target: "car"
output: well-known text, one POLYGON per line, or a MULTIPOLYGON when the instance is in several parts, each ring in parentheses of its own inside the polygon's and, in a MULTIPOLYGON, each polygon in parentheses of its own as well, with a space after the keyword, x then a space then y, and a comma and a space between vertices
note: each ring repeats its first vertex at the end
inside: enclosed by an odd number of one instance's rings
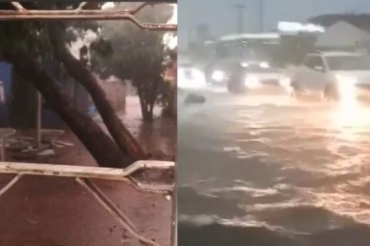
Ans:
POLYGON ((228 81, 228 91, 235 93, 241 93, 250 91, 272 89, 283 89, 284 92, 289 86, 291 81, 289 76, 284 75, 281 69, 278 68, 265 61, 256 61, 251 60, 251 61, 241 63, 239 71, 231 77, 228 81))
POLYGON ((318 93, 325 99, 338 101, 339 100, 350 97, 367 97, 367 94, 370 90, 370 57, 366 54, 355 53, 351 52, 334 51, 326 52, 319 52, 307 54, 304 59, 303 64, 293 71, 291 77, 291 88, 293 89, 294 95, 298 97, 303 94, 308 93, 318 93))
POLYGON ((208 86, 215 87, 226 87, 229 80, 232 74, 235 74, 239 65, 239 61, 235 58, 229 58, 227 59, 221 59, 213 61, 208 64, 207 65, 204 71, 205 75, 205 78, 208 86))
POLYGON ((180 62, 178 66, 178 88, 182 89, 191 90, 197 90, 204 89, 208 86, 207 85, 204 74, 201 70, 196 68, 189 62, 180 62))

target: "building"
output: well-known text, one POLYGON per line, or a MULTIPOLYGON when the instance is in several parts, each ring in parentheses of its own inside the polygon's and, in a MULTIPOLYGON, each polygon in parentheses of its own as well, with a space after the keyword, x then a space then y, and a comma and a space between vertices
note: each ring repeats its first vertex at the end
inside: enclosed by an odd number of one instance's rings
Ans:
POLYGON ((317 48, 325 50, 336 50, 357 51, 361 51, 368 52, 370 48, 370 15, 365 14, 357 15, 350 15, 345 14, 343 15, 326 15, 320 16, 310 19, 310 22, 321 25, 325 27, 325 32, 317 37, 316 46, 317 48))

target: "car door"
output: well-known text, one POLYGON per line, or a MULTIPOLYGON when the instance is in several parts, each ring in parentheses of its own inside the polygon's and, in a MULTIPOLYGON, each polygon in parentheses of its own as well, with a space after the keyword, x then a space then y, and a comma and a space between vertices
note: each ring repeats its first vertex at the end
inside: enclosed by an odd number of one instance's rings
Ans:
POLYGON ((304 62, 303 67, 304 72, 303 73, 303 78, 301 78, 304 83, 304 87, 306 90, 315 91, 322 91, 325 86, 325 82, 324 81, 326 70, 324 62, 321 56, 319 55, 309 55, 311 56, 307 56, 304 62))

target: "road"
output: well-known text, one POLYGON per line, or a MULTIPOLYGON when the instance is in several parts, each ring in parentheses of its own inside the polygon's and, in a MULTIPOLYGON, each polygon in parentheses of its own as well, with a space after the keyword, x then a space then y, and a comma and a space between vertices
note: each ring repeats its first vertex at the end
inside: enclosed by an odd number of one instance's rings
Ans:
POLYGON ((204 104, 186 106, 179 102, 178 148, 179 220, 179 246, 215 245, 252 246, 282 245, 307 246, 327 245, 328 240, 332 245, 343 246, 367 246, 370 242, 370 191, 370 108, 364 105, 344 103, 330 103, 312 99, 298 101, 286 95, 232 95, 225 93, 203 92, 207 100, 204 104))

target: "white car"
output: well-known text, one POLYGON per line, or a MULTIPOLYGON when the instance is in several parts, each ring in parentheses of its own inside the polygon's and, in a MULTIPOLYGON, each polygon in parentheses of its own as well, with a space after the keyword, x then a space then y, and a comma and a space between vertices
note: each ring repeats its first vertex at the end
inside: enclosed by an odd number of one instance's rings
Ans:
POLYGON ((302 65, 291 74, 291 86, 295 94, 306 93, 304 92, 319 93, 325 98, 333 100, 338 100, 345 97, 352 96, 356 97, 365 94, 370 88, 370 58, 368 55, 346 52, 323 52, 319 53, 313 53, 306 56, 302 65))
POLYGON ((205 89, 207 86, 206 80, 203 72, 199 69, 195 68, 189 63, 180 63, 178 66, 178 87, 182 89, 194 90, 205 89))

